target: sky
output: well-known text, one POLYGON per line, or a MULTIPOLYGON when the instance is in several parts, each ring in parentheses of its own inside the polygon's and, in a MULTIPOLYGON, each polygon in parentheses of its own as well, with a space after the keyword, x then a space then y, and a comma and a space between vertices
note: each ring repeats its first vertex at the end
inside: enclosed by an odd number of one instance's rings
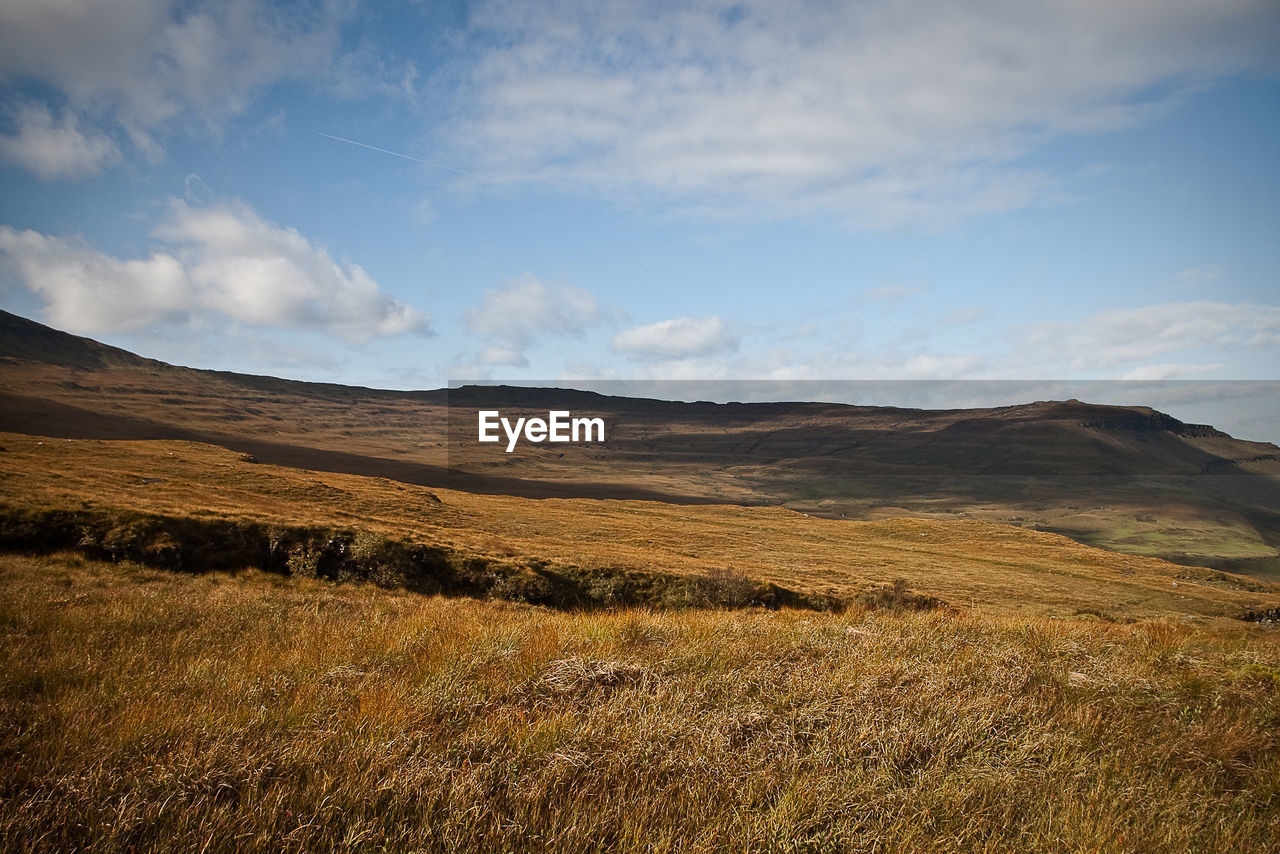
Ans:
POLYGON ((1280 380, 1280 5, 1273 0, 999 0, 815 2, 490 1, 269 3, 264 0, 3 0, 0 4, 0 308, 174 364, 390 388, 438 388, 452 381, 737 381, 957 380, 1131 381, 1085 388, 1152 389, 1176 379, 1174 398, 1211 387, 1203 412, 1252 438, 1280 441, 1280 402, 1266 410, 1280 380))

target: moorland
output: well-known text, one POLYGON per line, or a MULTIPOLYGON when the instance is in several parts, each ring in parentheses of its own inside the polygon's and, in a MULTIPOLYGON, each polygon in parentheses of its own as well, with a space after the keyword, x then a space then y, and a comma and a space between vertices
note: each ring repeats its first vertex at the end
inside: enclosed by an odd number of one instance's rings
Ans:
POLYGON ((63 438, 104 439, 186 439, 242 451, 266 462, 306 469, 379 476, 411 484, 538 498, 652 499, 670 503, 780 506, 830 518, 871 520, 895 517, 980 520, 1055 532, 1109 550, 1275 578, 1280 568, 1280 447, 1238 439, 1204 425, 1187 424, 1143 406, 1104 406, 1075 401, 1043 401, 993 409, 927 410, 811 403, 735 404, 689 403, 608 396, 573 390, 481 387, 404 392, 292 381, 171 366, 0 312, 0 430, 63 438), (516 455, 475 443, 475 412, 483 407, 519 416, 559 409, 606 417, 611 429, 605 445, 529 446, 516 455))
POLYGON ((1145 409, 1047 401, 999 410, 928 411, 808 404, 685 404, 503 387, 396 393, 171 367, 7 315, 0 336, 0 848, 37 851, 291 850, 730 851, 1280 850, 1280 588, 1273 581, 1278 450, 1145 409), (627 427, 607 444, 486 457, 451 436, 451 412, 485 406, 601 412, 627 427))

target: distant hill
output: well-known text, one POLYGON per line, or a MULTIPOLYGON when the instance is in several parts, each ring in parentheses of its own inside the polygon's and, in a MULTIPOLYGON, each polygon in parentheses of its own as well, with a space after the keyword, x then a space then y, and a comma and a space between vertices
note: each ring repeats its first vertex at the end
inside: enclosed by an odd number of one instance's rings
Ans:
POLYGON ((112 367, 135 368, 170 367, 164 363, 140 357, 125 350, 100 343, 91 339, 56 330, 12 313, 0 311, 0 356, 13 361, 43 363, 56 366, 92 370, 112 367))
POLYGON ((484 386, 414 392, 390 391, 175 367, 0 311, 0 430, 53 437, 115 439, 188 439, 221 445, 273 463, 317 470, 376 475, 417 484, 519 496, 653 499, 676 503, 774 504, 832 518, 882 518, 902 515, 977 519, 1049 530, 1113 550, 1265 575, 1280 574, 1280 447, 1237 439, 1206 425, 1188 424, 1145 406, 1104 406, 1070 399, 987 409, 927 410, 817 403, 687 403, 608 396, 583 391, 484 386), (475 411, 483 407, 530 415, 556 408, 604 417, 611 427, 606 445, 529 445, 514 455, 475 442, 475 411))

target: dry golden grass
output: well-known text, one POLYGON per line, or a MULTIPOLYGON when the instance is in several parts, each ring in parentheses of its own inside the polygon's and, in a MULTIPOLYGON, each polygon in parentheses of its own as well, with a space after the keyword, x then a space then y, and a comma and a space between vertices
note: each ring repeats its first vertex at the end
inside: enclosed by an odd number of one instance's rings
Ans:
POLYGON ((184 575, 55 555, 47 558, 0 557, 0 849, 19 851, 1053 851, 1280 851, 1280 642, 1274 630, 1243 624, 1224 629, 1169 619, 1124 625, 1081 619, 1012 618, 976 610, 959 613, 700 611, 569 614, 504 603, 434 598, 257 573, 184 575))
POLYGON ((1217 619, 1280 605, 1276 586, 1227 574, 1090 548, 1058 535, 970 520, 941 521, 901 518, 867 522, 819 519, 781 508, 671 505, 658 502, 520 498, 429 489, 384 479, 300 470, 253 463, 226 449, 190 442, 61 440, 2 433, 0 502, 15 506, 120 508, 178 516, 254 519, 269 523, 347 526, 502 560, 548 562, 590 570, 607 567, 695 575, 725 566, 792 589, 848 597, 901 577, 912 588, 961 606, 975 606, 1029 614, 1070 616, 1086 610, 1121 619, 1178 614, 1217 619))
POLYGON ((1228 568, 1273 580, 1280 579, 1280 560, 1274 546, 1280 523, 1272 510, 1280 500, 1280 463, 1274 446, 1220 436, 1131 429, 1140 411, 1073 403, 1038 403, 1007 410, 937 412, 798 404, 760 407, 683 405, 621 398, 568 397, 552 408, 555 390, 486 389, 452 393, 450 411, 442 391, 405 393, 215 373, 163 365, 12 319, 11 335, 1 328, 0 383, 0 426, 13 432, 112 439, 185 438, 250 451, 267 461, 309 469, 376 474, 416 482, 449 483, 467 490, 534 496, 628 497, 699 503, 774 504, 832 517, 871 519, 905 515, 1023 524, 1066 533, 1076 540, 1118 552, 1228 568), (513 416, 546 414, 547 408, 598 409, 611 425, 609 445, 523 445, 515 455, 474 441, 474 413, 483 400, 513 416))
MULTIPOLYGON (((235 558, 264 552, 200 537, 212 529, 275 539, 303 528, 380 560, 432 553, 474 565, 565 570, 556 578, 606 580, 689 576, 749 588, 748 577, 851 602, 842 613, 712 610, 557 612, 510 602, 450 599, 259 572, 180 574, 61 552, 41 557, 0 555, 0 851, 1280 851, 1280 636, 1274 628, 1232 619, 1247 610, 1277 612, 1278 588, 1247 578, 1089 548, 1057 535, 969 520, 831 521, 775 507, 681 506, 642 501, 536 500, 422 488, 405 482, 263 465, 214 445, 175 441, 67 441, 0 433, 0 543, 39 545, 28 525, 71 519, 69 547, 114 554, 147 513, 193 543, 166 542, 155 556, 192 546, 235 558), (900 612, 908 590, 948 600, 955 608, 900 612), (116 527, 80 531, 81 519, 116 527)), ((13 430, 60 424, 66 435, 252 437, 293 465, 319 464, 319 450, 364 455, 383 472, 413 481, 415 466, 444 462, 443 411, 437 399, 199 373, 122 358, 53 368, 2 359, 13 430)), ((536 453, 506 474, 565 473, 690 495, 801 497, 827 512, 843 513, 846 485, 768 464, 712 468, 695 456, 655 468, 644 453, 623 463, 587 451, 576 461, 536 453)), ((1144 553, 1185 549, 1151 541, 1154 532, 1236 557, 1271 553, 1195 502, 1155 519, 1100 494, 1076 508, 1102 542, 1144 553)), ((271 545, 266 567, 320 570, 271 545)), ((1007 519, 1015 505, 994 501, 964 507, 982 518, 1007 519)), ((739 453, 716 426, 693 427, 723 455, 739 453)), ((931 513, 955 515, 943 494, 931 513)), ((355 455, 340 470, 369 472, 355 455)))

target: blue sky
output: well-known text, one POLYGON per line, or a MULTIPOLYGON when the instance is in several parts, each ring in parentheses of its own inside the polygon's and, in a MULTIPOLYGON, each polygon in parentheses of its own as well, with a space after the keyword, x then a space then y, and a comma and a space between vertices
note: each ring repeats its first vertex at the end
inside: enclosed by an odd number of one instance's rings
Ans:
MULTIPOLYGON (((0 6, 0 307, 157 358, 195 366, 396 388, 440 387, 452 379, 821 380, 940 379, 1280 380, 1280 7, 1272 0, 1150 0, 912 3, 323 2, 319 3, 9 0, 0 6)), ((1243 429, 1262 439, 1270 416, 1252 416, 1243 429)))

